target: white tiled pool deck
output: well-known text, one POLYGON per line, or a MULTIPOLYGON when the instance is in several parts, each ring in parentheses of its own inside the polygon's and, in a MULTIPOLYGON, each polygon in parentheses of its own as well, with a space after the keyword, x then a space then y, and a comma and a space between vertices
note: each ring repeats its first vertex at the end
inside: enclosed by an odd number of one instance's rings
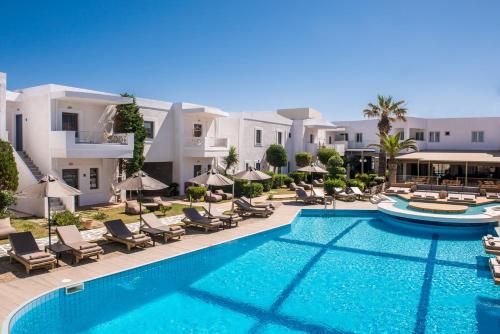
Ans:
MULTIPOLYGON (((170 242, 166 244, 156 243, 156 246, 128 253, 126 251, 113 253, 113 256, 105 257, 99 261, 87 260, 78 265, 61 267, 50 271, 35 272, 32 276, 16 278, 0 283, 0 318, 4 321, 9 314, 22 304, 39 295, 54 289, 68 285, 68 279, 73 283, 87 280, 125 270, 148 263, 179 255, 242 237, 289 224, 300 209, 305 208, 314 208, 321 209, 325 207, 319 205, 311 206, 299 205, 293 202, 288 202, 278 208, 272 216, 266 219, 260 218, 250 218, 242 222, 239 227, 206 234, 202 233, 188 234, 179 241, 170 242)), ((355 202, 349 203, 336 201, 336 209, 376 209, 376 206, 368 202, 355 202)), ((102 235, 103 231, 93 231, 84 237, 89 239, 102 235)), ((180 216, 170 217, 172 221, 180 220, 180 216)), ((136 228, 138 223, 133 223, 131 227, 136 228)))

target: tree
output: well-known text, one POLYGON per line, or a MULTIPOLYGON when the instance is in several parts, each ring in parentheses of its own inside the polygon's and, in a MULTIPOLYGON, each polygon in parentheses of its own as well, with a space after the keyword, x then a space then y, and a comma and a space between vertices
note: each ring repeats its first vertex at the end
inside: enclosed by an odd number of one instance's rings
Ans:
POLYGON ((329 159, 326 165, 327 165, 327 169, 331 178, 336 179, 340 179, 344 181, 346 178, 346 170, 344 167, 344 162, 342 158, 339 153, 335 151, 335 152, 329 159))
POLYGON ((397 181, 397 164, 396 157, 402 150, 411 149, 417 151, 418 149, 414 140, 408 139, 401 141, 399 133, 393 135, 389 135, 385 134, 380 136, 380 144, 370 144, 369 146, 378 148, 385 151, 389 158, 389 182, 394 185, 397 181))
POLYGON ((122 160, 121 168, 125 168, 127 176, 129 176, 141 169, 144 163, 144 142, 146 138, 146 131, 144 127, 144 121, 134 96, 124 92, 121 96, 126 97, 131 97, 134 101, 129 104, 125 104, 117 105, 114 127, 116 132, 127 133, 134 133, 134 150, 132 159, 122 160))
MULTIPOLYGON (((382 145, 382 139, 384 135, 388 135, 391 130, 393 121, 401 121, 405 122, 406 120, 407 109, 405 107, 405 100, 396 101, 395 102, 391 96, 386 97, 378 94, 377 99, 377 104, 369 103, 366 109, 363 110, 364 116, 368 118, 375 118, 379 120, 377 125, 380 139, 380 145, 382 145)), ((385 176, 387 165, 387 156, 382 147, 379 153, 379 165, 378 172, 379 176, 385 176)))
POLYGON ((327 165, 329 158, 339 152, 332 148, 329 148, 323 147, 318 149, 316 154, 318 159, 323 165, 327 165))
POLYGON ((226 167, 225 168, 224 172, 227 176, 227 171, 232 167, 236 165, 239 161, 239 156, 238 154, 235 146, 231 146, 229 149, 228 155, 227 156, 223 158, 224 163, 226 167))
POLYGON ((19 180, 17 166, 16 164, 12 147, 10 143, 6 141, 0 141, 0 190, 16 191, 18 187, 19 180))
POLYGON ((286 150, 284 149, 282 145, 276 144, 271 144, 266 151, 266 160, 272 167, 273 165, 273 169, 275 172, 276 167, 284 167, 286 166, 288 161, 287 156, 286 150))
POLYGON ((295 160, 297 167, 304 167, 310 165, 312 162, 312 157, 311 153, 307 152, 300 152, 295 155, 295 160))

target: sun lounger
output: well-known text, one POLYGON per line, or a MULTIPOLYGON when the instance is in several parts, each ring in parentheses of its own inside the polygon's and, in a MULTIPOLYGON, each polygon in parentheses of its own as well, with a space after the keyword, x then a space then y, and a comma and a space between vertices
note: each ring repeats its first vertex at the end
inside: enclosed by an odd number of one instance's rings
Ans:
POLYGON ((114 241, 126 245, 128 252, 132 248, 140 246, 145 247, 151 243, 151 238, 141 233, 137 234, 133 234, 127 227, 122 220, 118 219, 119 220, 112 220, 104 222, 104 224, 108 232, 103 236, 110 241, 114 241))
POLYGON ((333 197, 325 194, 323 189, 321 188, 313 188, 313 194, 317 201, 323 204, 332 204, 333 200, 333 197))
POLYGON ((155 196, 157 197, 153 197, 153 202, 157 204, 166 208, 171 208, 172 206, 173 205, 169 202, 163 200, 160 196, 155 196))
POLYGON ((439 198, 439 194, 430 192, 431 193, 427 192, 425 195, 425 199, 428 200, 433 200, 431 201, 438 200, 439 198))
POLYGON ((334 190, 334 194, 335 198, 339 199, 339 200, 351 202, 356 200, 356 196, 353 194, 347 194, 343 189, 339 187, 335 187, 334 190))
POLYGON ((370 198, 371 198, 372 195, 370 194, 364 193, 358 188, 360 187, 350 187, 351 192, 360 200, 366 200, 370 198))
POLYGON ((447 197, 447 200, 450 201, 461 201, 461 194, 455 193, 449 193, 447 197))
POLYGON ((268 217, 274 212, 269 208, 260 208, 252 206, 251 206, 247 203, 239 199, 234 201, 234 203, 237 207, 235 211, 241 216, 255 216, 268 217))
POLYGON ((128 214, 139 214, 140 212, 140 206, 138 201, 136 200, 132 200, 130 201, 126 201, 125 204, 125 212, 128 214))
POLYGON ((222 201, 223 197, 214 193, 207 191, 204 197, 205 202, 218 202, 222 201))
POLYGON ((289 186, 289 189, 293 191, 301 187, 299 187, 293 182, 291 182, 289 186))
POLYGON ((411 199, 425 199, 426 193, 421 191, 417 191, 412 194, 411 199))
POLYGON ((212 231, 217 231, 221 228, 223 223, 217 218, 211 218, 205 217, 200 214, 197 209, 193 208, 184 208, 183 211, 186 217, 182 221, 188 226, 192 226, 204 228, 205 232, 212 231))
POLYGON ((487 254, 500 255, 500 241, 493 239, 491 239, 483 238, 482 241, 484 249, 487 254))
POLYGON ((317 180, 313 180, 312 183, 313 186, 316 187, 322 187, 324 186, 324 182, 317 180))
POLYGON ((489 199, 500 199, 500 194, 498 193, 486 193, 486 198, 489 199))
POLYGON ((227 215, 229 214, 225 214, 219 210, 214 208, 212 208, 210 212, 204 207, 205 215, 207 217, 210 219, 218 219, 223 222, 224 226, 227 227, 233 227, 233 226, 237 227, 239 223, 239 222, 243 220, 243 218, 237 214, 238 213, 227 215))
POLYGON ((0 239, 7 239, 10 233, 14 233, 17 231, 11 226, 10 221, 10 219, 0 219, 0 239))
POLYGON ((466 202, 475 202, 476 200, 476 195, 470 194, 463 194, 462 196, 462 200, 466 202))
POLYGON ((397 192, 399 188, 394 187, 390 187, 384 192, 389 193, 397 193, 397 192))
POLYGON ((300 188, 295 190, 296 194, 296 201, 300 200, 306 204, 315 204, 317 203, 317 199, 316 196, 312 195, 309 195, 304 189, 300 188))
POLYGON ((500 285, 500 257, 498 256, 494 257, 496 258, 490 258, 489 261, 489 265, 492 276, 496 285, 500 285))
POLYGON ((233 198, 233 195, 230 193, 225 193, 223 190, 219 189, 218 190, 214 190, 214 193, 217 195, 221 196, 223 200, 229 200, 233 198))
POLYGON ((10 257, 10 263, 15 260, 25 266, 27 274, 29 274, 31 270, 44 267, 54 268, 56 263, 56 258, 52 255, 41 251, 38 246, 31 232, 18 232, 9 234, 9 240, 12 248, 7 252, 10 257))
POLYGON ((312 185, 308 184, 303 181, 300 181, 299 184, 299 186, 306 190, 310 190, 312 189, 312 185))
POLYGON ((251 203, 249 199, 247 197, 243 196, 239 198, 240 199, 250 205, 259 208, 269 208, 273 210, 274 210, 281 206, 283 204, 279 202, 269 202, 269 201, 262 203, 251 203))
POLYGON ((78 263, 80 260, 94 256, 99 259, 101 254, 103 253, 103 249, 95 243, 90 243, 84 240, 82 236, 75 225, 68 225, 66 226, 58 226, 56 229, 56 233, 58 236, 60 242, 65 245, 72 249, 72 253, 75 258, 75 262, 78 263))
POLYGON ((145 225, 150 228, 163 231, 164 240, 167 241, 170 239, 176 238, 180 239, 182 235, 186 235, 186 231, 182 227, 174 225, 167 225, 163 224, 157 216, 153 213, 148 213, 141 216, 145 225))

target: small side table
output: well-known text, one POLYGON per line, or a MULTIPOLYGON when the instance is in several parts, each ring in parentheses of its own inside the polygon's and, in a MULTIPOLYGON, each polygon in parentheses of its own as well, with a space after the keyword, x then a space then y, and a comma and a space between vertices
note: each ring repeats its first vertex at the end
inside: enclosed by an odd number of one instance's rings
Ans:
POLYGON ((141 205, 151 211, 155 211, 158 210, 159 206, 159 204, 155 203, 142 203, 141 205))
MULTIPOLYGON (((46 252, 48 251, 52 253, 56 256, 56 262, 58 266, 59 264, 59 257, 60 259, 63 253, 67 253, 72 251, 72 248, 66 245, 58 243, 56 243, 49 246, 45 246, 45 250, 46 252)), ((74 263, 74 259, 72 257, 72 264, 74 263)))
POLYGON ((145 227, 141 227, 140 230, 140 232, 144 232, 146 235, 150 236, 153 242, 153 246, 155 246, 155 237, 158 236, 162 236, 165 244, 166 240, 165 235, 167 233, 166 231, 154 228, 145 227))

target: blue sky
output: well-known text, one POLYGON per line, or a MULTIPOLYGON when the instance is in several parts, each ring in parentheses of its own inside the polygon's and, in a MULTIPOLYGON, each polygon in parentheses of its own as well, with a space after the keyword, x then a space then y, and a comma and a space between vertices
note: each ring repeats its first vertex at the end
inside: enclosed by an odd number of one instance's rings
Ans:
POLYGON ((500 1, 285 1, 272 0, 232 1, 107 1, 103 0, 67 1, 3 1, 0 5, 0 71, 7 72, 9 88, 14 89, 47 83, 56 83, 119 93, 126 91, 144 97, 199 103, 220 107, 226 111, 270 111, 278 108, 308 106, 314 107, 333 120, 361 119, 363 107, 379 94, 388 94, 407 101, 410 115, 435 117, 462 116, 500 116, 500 1))

